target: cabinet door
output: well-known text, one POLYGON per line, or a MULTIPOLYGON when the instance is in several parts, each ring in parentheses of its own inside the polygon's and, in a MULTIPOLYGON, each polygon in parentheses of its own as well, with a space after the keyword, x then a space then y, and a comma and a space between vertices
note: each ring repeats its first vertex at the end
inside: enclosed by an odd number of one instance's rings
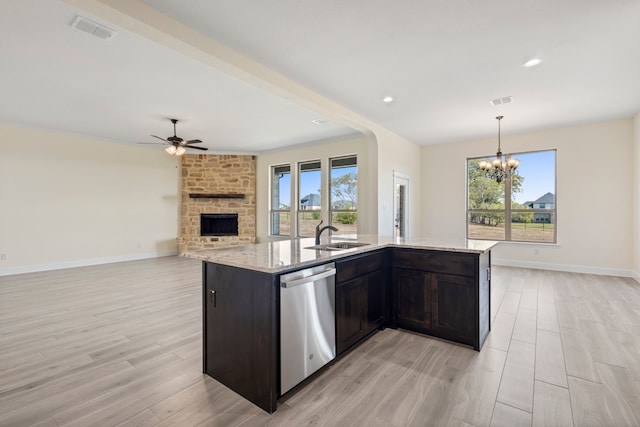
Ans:
POLYGON ((384 279, 384 272, 379 270, 367 275, 366 280, 367 306, 367 334, 383 324, 385 316, 386 292, 386 283, 384 279))
POLYGON ((336 286, 336 337, 337 353, 339 354, 361 339, 365 335, 366 315, 366 282, 364 278, 358 278, 336 286))
POLYGON ((409 329, 416 328, 420 330, 425 329, 432 330, 432 293, 433 295, 432 282, 430 279, 431 274, 423 271, 403 269, 394 269, 395 304, 397 325, 409 329))
POLYGON ((434 290, 432 297, 436 300, 432 302, 432 316, 433 328, 439 336, 468 344, 474 345, 474 332, 477 328, 476 321, 476 307, 474 293, 474 279, 466 277, 443 274, 431 274, 432 286, 434 290))

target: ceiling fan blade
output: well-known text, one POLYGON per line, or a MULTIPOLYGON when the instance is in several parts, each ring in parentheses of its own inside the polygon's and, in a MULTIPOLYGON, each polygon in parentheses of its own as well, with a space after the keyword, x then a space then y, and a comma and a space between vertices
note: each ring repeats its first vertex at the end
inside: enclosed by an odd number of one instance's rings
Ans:
POLYGON ((183 143, 183 145, 192 144, 202 143, 202 141, 198 139, 193 139, 195 140, 190 140, 183 143))
POLYGON ((137 142, 137 144, 142 144, 159 145, 163 145, 167 143, 164 143, 148 142, 137 142))
POLYGON ((172 144, 170 142, 165 139, 155 135, 151 135, 151 136, 160 140, 166 143, 172 144))
POLYGON ((205 147, 192 146, 188 146, 185 148, 194 149, 201 150, 205 151, 209 149, 205 147))

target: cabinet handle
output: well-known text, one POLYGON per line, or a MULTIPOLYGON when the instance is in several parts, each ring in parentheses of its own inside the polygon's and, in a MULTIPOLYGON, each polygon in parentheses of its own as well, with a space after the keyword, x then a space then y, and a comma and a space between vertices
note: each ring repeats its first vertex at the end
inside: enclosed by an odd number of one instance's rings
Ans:
POLYGON ((214 309, 216 306, 216 294, 215 290, 210 290, 210 301, 213 305, 214 309))

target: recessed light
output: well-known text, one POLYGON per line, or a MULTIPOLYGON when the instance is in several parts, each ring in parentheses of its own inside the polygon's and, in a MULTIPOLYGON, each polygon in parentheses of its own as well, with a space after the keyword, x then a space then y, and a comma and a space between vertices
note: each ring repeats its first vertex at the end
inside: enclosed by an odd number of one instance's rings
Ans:
POLYGON ((529 68, 534 67, 538 65, 542 62, 542 59, 538 58, 532 58, 523 63, 523 67, 529 68))
POLYGON ((382 98, 382 102, 386 103, 390 103, 393 102, 394 98, 393 97, 388 95, 389 96, 386 96, 382 98))

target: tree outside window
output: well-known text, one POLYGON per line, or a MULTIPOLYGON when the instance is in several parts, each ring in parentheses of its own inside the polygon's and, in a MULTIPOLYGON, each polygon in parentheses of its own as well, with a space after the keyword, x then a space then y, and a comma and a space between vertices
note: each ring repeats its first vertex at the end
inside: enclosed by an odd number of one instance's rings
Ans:
POLYGON ((345 234, 353 235, 357 234, 357 194, 358 190, 357 169, 357 156, 348 156, 346 157, 336 158, 330 159, 330 219, 331 225, 337 227, 339 231, 333 234, 347 235, 345 234))

